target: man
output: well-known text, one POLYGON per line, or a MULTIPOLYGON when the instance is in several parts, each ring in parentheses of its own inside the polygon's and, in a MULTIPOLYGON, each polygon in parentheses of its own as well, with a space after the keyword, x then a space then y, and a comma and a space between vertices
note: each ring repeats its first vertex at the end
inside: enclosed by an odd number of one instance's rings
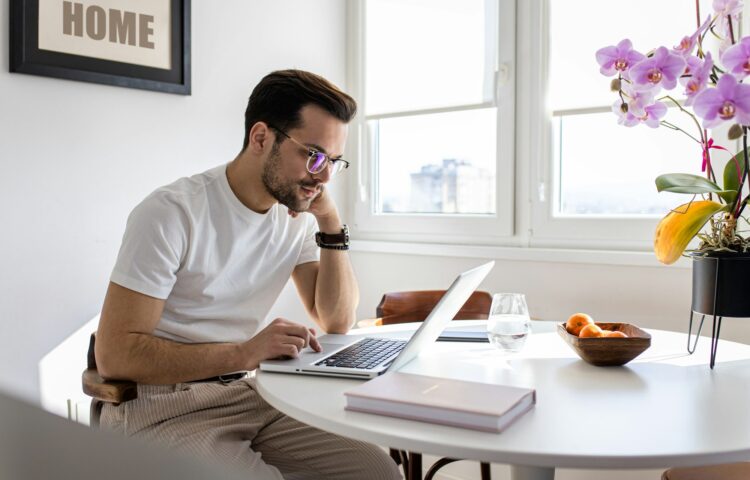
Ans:
POLYGON ((232 162, 156 190, 132 211, 103 306, 96 344, 97 367, 104 377, 137 381, 139 398, 116 406, 106 404, 101 417, 102 425, 125 434, 160 441, 198 455, 204 455, 245 468, 252 479, 281 478, 400 478, 396 465, 380 448, 337 436, 306 426, 270 407, 257 393, 252 379, 243 372, 254 370, 262 360, 283 356, 296 357, 303 348, 321 349, 314 330, 286 319, 264 320, 291 275, 308 314, 326 332, 345 333, 354 322, 359 293, 348 255, 348 235, 326 186, 331 177, 349 164, 341 158, 347 135, 347 124, 356 113, 356 101, 323 78, 304 71, 288 70, 270 73, 253 89, 245 115, 245 136, 242 151, 232 162))

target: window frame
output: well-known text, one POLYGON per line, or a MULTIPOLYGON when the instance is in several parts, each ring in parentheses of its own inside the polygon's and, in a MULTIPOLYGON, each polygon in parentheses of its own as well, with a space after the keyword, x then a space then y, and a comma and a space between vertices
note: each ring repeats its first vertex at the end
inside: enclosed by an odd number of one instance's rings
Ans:
MULTIPOLYGON (((530 203, 529 246, 626 250, 652 250, 655 228, 663 215, 648 216, 642 215, 556 215, 558 208, 554 182, 558 177, 559 169, 554 152, 554 123, 559 116, 570 116, 582 114, 610 112, 611 106, 592 107, 554 111, 546 107, 550 102, 535 100, 533 91, 519 95, 519 101, 527 107, 519 107, 519 111, 527 111, 538 118, 543 127, 536 131, 519 131, 520 142, 536 146, 528 153, 532 166, 530 177, 530 203)), ((540 32, 535 39, 531 34, 526 37, 529 55, 527 64, 519 67, 519 84, 536 81, 539 99, 546 99, 549 94, 550 38, 550 0, 531 0, 519 9, 519 29, 521 37, 526 32, 540 32)), ((712 130, 712 136, 716 138, 725 137, 729 126, 723 126, 712 130)), ((723 170, 722 160, 717 160, 715 166, 718 172, 723 170)), ((596 72, 597 67, 592 59, 592 72, 596 72)), ((743 15, 743 27, 747 19, 747 15, 743 15)), ((729 148, 737 148, 736 144, 729 148)))
MULTIPOLYGON (((532 145, 528 156, 532 165, 530 179, 530 246, 551 247, 606 248, 630 250, 651 249, 654 231, 659 219, 655 217, 616 215, 577 216, 556 215, 555 182, 559 165, 555 165, 554 144, 554 125, 556 114, 573 112, 553 112, 548 106, 550 62, 550 0, 531 0, 520 9, 519 18, 520 30, 528 32, 539 32, 537 36, 527 38, 529 54, 527 64, 519 72, 540 93, 535 97, 532 91, 527 91, 520 99, 528 108, 520 108, 539 120, 541 128, 520 133, 527 139, 520 142, 532 145)), ((579 109, 577 113, 596 113, 608 111, 607 107, 579 109)), ((592 72, 598 71, 593 59, 591 65, 592 72)))
MULTIPOLYGON (((498 136, 496 172, 496 214, 492 220, 461 215, 437 214, 373 214, 375 197, 370 190, 375 171, 366 117, 361 114, 350 126, 349 156, 355 159, 347 187, 353 221, 352 232, 358 239, 379 242, 395 242, 568 249, 645 252, 653 249, 653 236, 659 217, 615 215, 575 216, 555 215, 553 182, 556 177, 553 144, 555 118, 548 101, 550 22, 550 0, 498 0, 498 65, 503 65, 507 73, 507 81, 502 88, 505 96, 495 95, 498 111, 498 136)), ((364 109, 364 0, 347 2, 347 77, 350 91, 364 109)), ((747 31, 750 20, 748 3, 741 24, 742 31, 747 31)), ((605 111, 604 107, 562 112, 583 113, 605 111)), ((597 66, 592 59, 591 73, 597 75, 597 66)), ((717 137, 723 134, 716 129, 713 134, 717 137)), ((452 110, 436 109, 431 112, 452 110)))
POLYGON ((366 35, 365 0, 347 2, 348 28, 347 74, 350 92, 358 102, 361 114, 350 124, 349 145, 350 157, 357 159, 350 169, 349 188, 354 222, 350 225, 353 234, 360 238, 374 240, 482 244, 495 244, 513 236, 515 170, 514 165, 515 122, 515 0, 484 0, 497 2, 497 57, 494 78, 494 100, 478 104, 369 115, 365 115, 365 41, 366 35), (455 112, 490 107, 497 108, 496 180, 495 214, 444 214, 376 213, 377 194, 374 190, 377 171, 374 133, 368 125, 368 121, 422 114, 455 112))

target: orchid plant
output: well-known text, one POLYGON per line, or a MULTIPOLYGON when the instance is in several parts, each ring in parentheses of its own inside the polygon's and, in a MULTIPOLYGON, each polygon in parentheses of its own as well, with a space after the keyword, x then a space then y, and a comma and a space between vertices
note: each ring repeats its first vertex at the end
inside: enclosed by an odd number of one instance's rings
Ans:
MULTIPOLYGON (((631 41, 626 39, 597 51, 596 56, 602 74, 613 78, 611 88, 618 96, 612 107, 619 124, 631 127, 643 124, 652 128, 663 126, 682 133, 699 144, 703 175, 668 173, 655 178, 657 190, 693 195, 691 200, 669 212, 658 224, 654 241, 654 249, 658 259, 667 265, 675 262, 685 251, 690 241, 697 236, 702 241, 694 254, 707 254, 713 252, 750 252, 750 239, 741 236, 737 224, 750 197, 742 194, 748 177, 748 162, 747 133, 750 126, 750 85, 742 82, 750 76, 750 36, 738 38, 739 22, 743 5, 742 0, 713 0, 713 11, 692 34, 681 39, 678 45, 671 48, 661 46, 645 54, 634 49, 631 41), (730 152, 711 137, 710 130, 723 125, 729 126, 727 141, 742 140, 742 149, 728 161, 721 175, 721 187, 713 166, 712 155, 717 150, 730 152), (691 133, 664 119, 670 105, 690 117, 696 133, 691 133), (718 58, 714 58, 707 48, 709 35, 718 40, 718 58), (667 93, 679 86, 684 100, 679 100, 667 93), (710 227, 702 232, 707 223, 710 227)), ((697 19, 701 18, 699 0, 695 1, 697 19)))

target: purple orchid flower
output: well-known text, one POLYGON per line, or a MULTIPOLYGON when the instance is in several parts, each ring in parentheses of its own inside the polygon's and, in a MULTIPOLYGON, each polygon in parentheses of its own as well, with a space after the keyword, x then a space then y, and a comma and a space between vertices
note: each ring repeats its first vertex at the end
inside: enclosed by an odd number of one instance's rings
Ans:
POLYGON ((627 112, 623 112, 621 108, 621 103, 618 99, 612 106, 613 111, 618 117, 618 124, 624 125, 628 127, 632 127, 643 123, 652 128, 658 128, 661 118, 665 116, 667 112, 667 106, 660 101, 644 107, 642 115, 635 115, 629 108, 627 112))
POLYGON ((622 91, 627 98, 628 112, 637 117, 643 117, 646 113, 646 107, 654 103, 654 92, 651 90, 635 90, 631 84, 623 82, 622 87, 622 91))
POLYGON ((693 103, 693 108, 697 116, 703 119, 704 128, 711 128, 718 125, 727 120, 732 120, 742 125, 750 125, 750 85, 740 84, 733 75, 726 73, 719 80, 716 88, 708 88, 698 94, 693 103))
POLYGON ((656 88, 661 87, 670 90, 676 86, 677 80, 683 73, 687 64, 686 60, 680 55, 670 52, 666 47, 659 47, 652 57, 643 60, 632 67, 630 73, 636 88, 656 88))
POLYGON ((618 72, 626 72, 630 67, 644 59, 644 55, 632 49, 632 42, 628 39, 624 39, 615 46, 604 47, 596 52, 596 57, 597 61, 600 65, 600 72, 606 76, 611 76, 618 72))
POLYGON ((704 60, 702 60, 697 57, 693 56, 687 58, 688 66, 686 70, 686 75, 680 78, 680 83, 686 87, 684 93, 687 98, 685 104, 687 106, 691 106, 694 102, 697 95, 705 89, 708 83, 709 77, 713 67, 713 61, 710 52, 706 52, 704 60))
POLYGON ((721 44, 720 49, 720 53, 722 53, 731 45, 730 24, 734 23, 738 23, 739 16, 743 9, 743 2, 740 0, 713 0, 712 6, 715 13, 719 20, 719 30, 720 35, 724 40, 721 44))
POLYGON ((721 57, 721 60, 724 65, 737 79, 741 80, 750 75, 750 35, 742 38, 740 42, 728 48, 721 57))
POLYGON ((743 4, 742 0, 713 0, 712 7, 716 15, 730 16, 728 15, 736 16, 741 13, 743 8, 743 4))
POLYGON ((702 34, 709 25, 711 21, 711 16, 709 15, 702 25, 695 31, 692 35, 683 37, 679 44, 672 48, 674 52, 683 56, 686 57, 692 54, 693 50, 696 46, 698 37, 702 34))

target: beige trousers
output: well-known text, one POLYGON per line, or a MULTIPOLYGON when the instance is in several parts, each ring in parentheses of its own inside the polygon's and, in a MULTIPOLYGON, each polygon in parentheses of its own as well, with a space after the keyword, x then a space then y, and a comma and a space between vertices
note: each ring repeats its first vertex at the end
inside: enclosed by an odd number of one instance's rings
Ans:
POLYGON ((194 456, 198 456, 230 466, 241 468, 252 480, 279 479, 372 479, 385 480, 402 478, 394 461, 381 449, 376 446, 342 437, 305 425, 280 412, 265 402, 257 392, 252 377, 225 384, 219 382, 203 383, 184 383, 173 385, 138 385, 138 398, 118 405, 104 404, 100 421, 101 427, 131 436, 160 443, 194 456))

